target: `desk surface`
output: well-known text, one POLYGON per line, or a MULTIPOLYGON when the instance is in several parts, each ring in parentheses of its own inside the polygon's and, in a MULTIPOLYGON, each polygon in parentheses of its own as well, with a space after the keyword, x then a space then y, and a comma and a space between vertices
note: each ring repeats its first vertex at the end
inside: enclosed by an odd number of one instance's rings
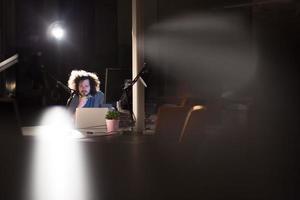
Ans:
POLYGON ((257 146, 249 145, 249 138, 242 136, 224 135, 215 133, 215 135, 198 141, 179 143, 175 140, 162 140, 157 136, 133 135, 114 135, 105 137, 89 138, 67 141, 57 138, 51 141, 40 141, 33 137, 0 135, 0 152, 1 162, 0 169, 1 199, 19 199, 32 200, 32 180, 36 173, 41 172, 40 183, 44 189, 39 191, 39 197, 51 199, 48 195, 58 189, 55 185, 61 182, 65 183, 64 187, 72 190, 63 189, 63 195, 66 200, 71 199, 75 195, 78 200, 85 199, 131 199, 247 199, 283 199, 287 193, 293 194, 292 184, 289 178, 292 172, 288 170, 289 165, 282 163, 283 158, 277 159, 284 154, 275 155, 257 146), (63 172, 67 172, 68 176, 64 176, 54 184, 46 182, 60 167, 63 172), (85 188, 86 192, 81 193, 76 188, 85 188), (36 156, 45 159, 37 162, 36 156), (78 169, 79 164, 85 166, 78 169), (85 181, 80 180, 85 177, 85 181))

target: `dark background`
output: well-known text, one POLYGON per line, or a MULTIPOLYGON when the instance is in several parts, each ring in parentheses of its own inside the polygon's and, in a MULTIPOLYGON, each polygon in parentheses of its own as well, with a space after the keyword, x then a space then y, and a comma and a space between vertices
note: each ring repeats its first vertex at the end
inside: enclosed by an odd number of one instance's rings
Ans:
MULTIPOLYGON (((258 124, 267 119, 271 123, 283 122, 287 126, 298 124, 299 118, 299 76, 297 72, 299 67, 299 3, 295 1, 272 1, 265 3, 258 1, 221 1, 217 0, 200 2, 192 0, 180 1, 154 0, 156 1, 145 1, 142 10, 145 39, 145 61, 151 70, 146 80, 148 87, 146 91, 146 115, 156 111, 159 105, 166 103, 178 104, 182 98, 188 98, 191 104, 200 103, 208 104, 221 99, 251 105, 252 118, 258 124)), ((55 87, 55 82, 41 72, 41 66, 63 83, 67 83, 68 77, 72 69, 83 69, 95 72, 99 75, 101 82, 101 90, 108 94, 111 91, 105 91, 105 68, 120 68, 131 71, 131 0, 86 1, 80 0, 53 1, 47 0, 39 1, 1 0, 0 15, 1 19, 0 56, 1 61, 18 52, 20 63, 0 73, 1 96, 7 93, 5 85, 7 81, 16 81, 16 89, 14 93, 22 115, 22 110, 45 107, 49 105, 64 105, 69 96, 62 89, 55 87), (66 39, 60 42, 55 41, 47 36, 47 29, 50 24, 58 20, 64 23, 67 31, 66 39)), ((122 88, 115 85, 109 88, 122 88)))
MULTIPOLYGON (((66 83, 68 76, 73 69, 84 69, 98 73, 102 84, 100 89, 104 90, 105 76, 105 68, 110 67, 118 67, 120 66, 129 68, 131 65, 130 4, 120 10, 119 5, 117 1, 91 1, 87 2, 83 1, 1 1, 3 13, 1 19, 3 29, 3 33, 1 39, 1 60, 10 56, 18 52, 20 61, 17 67, 17 96, 20 98, 28 98, 27 103, 33 100, 29 98, 35 95, 36 102, 40 100, 43 79, 39 69, 41 65, 59 80, 66 83), (51 38, 47 34, 47 30, 50 24, 56 21, 61 21, 65 26, 66 32, 66 40, 58 42, 51 38), (126 20, 126 25, 119 25, 119 17, 126 20)), ((57 103, 62 104, 66 99, 61 99, 53 98, 47 103, 57 103)), ((52 82, 48 88, 52 91, 52 82)))
MULTIPOLYGON (((185 96, 186 90, 190 91, 190 96, 204 100, 219 98, 224 91, 222 87, 223 82, 213 78, 207 80, 207 76, 214 76, 201 70, 192 76, 189 72, 194 69, 185 67, 191 64, 182 56, 182 63, 175 66, 165 60, 172 59, 172 43, 168 49, 168 38, 176 37, 180 41, 188 38, 195 43, 200 42, 202 35, 192 30, 179 30, 171 31, 159 30, 153 31, 152 27, 172 19, 178 19, 182 16, 196 14, 209 13, 210 16, 229 15, 234 15, 243 22, 242 30, 246 33, 249 41, 257 46, 256 71, 254 76, 243 93, 243 95, 264 99, 258 103, 266 102, 268 107, 270 101, 274 102, 274 108, 286 104, 295 105, 298 100, 298 79, 296 71, 299 65, 299 3, 292 1, 280 1, 263 4, 253 4, 261 1, 217 1, 201 2, 190 0, 184 2, 177 0, 171 3, 165 0, 144 1, 145 59, 152 71, 149 81, 149 87, 146 92, 148 98, 170 96, 176 97, 185 96), (152 33, 158 41, 162 41, 159 45, 152 47, 149 38, 152 33), (150 50, 162 54, 154 58, 148 55, 150 50), (181 68, 186 69, 188 76, 182 76, 181 68), (193 85, 193 79, 202 80, 193 85)), ((101 88, 104 92, 105 84, 105 69, 110 67, 131 69, 131 0, 91 1, 86 2, 78 0, 68 1, 35 1, 1 0, 1 44, 0 59, 3 60, 18 52, 20 57, 18 65, 14 67, 17 81, 17 95, 21 103, 25 102, 40 101, 43 80, 39 71, 40 64, 65 84, 71 69, 84 69, 97 72, 102 82, 101 88), (48 37, 46 33, 49 25, 56 20, 62 21, 65 25, 67 32, 66 40, 59 43, 48 37)), ((62 104, 66 97, 59 91, 62 97, 49 99, 46 104, 62 104)), ((56 93, 53 88, 53 83, 49 82, 50 93, 56 93)), ((229 38, 227 45, 234 45, 229 38)))

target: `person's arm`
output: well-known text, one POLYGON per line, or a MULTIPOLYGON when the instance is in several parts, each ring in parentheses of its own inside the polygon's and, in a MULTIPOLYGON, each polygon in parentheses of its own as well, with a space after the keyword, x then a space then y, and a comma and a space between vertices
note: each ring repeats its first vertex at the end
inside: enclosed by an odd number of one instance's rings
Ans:
POLYGON ((101 99, 100 100, 100 106, 104 104, 105 102, 104 103, 105 95, 106 94, 102 93, 103 94, 101 99))
POLYGON ((102 107, 102 106, 104 103, 104 93, 100 91, 95 95, 95 102, 94 107, 102 107))

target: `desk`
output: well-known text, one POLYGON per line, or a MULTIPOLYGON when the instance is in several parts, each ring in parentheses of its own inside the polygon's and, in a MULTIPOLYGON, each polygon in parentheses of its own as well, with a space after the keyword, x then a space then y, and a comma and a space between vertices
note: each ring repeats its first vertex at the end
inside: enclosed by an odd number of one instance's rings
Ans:
POLYGON ((22 127, 21 130, 23 136, 32 136, 36 137, 45 136, 50 136, 53 134, 57 135, 58 137, 62 136, 77 139, 86 137, 107 136, 117 134, 121 134, 122 130, 114 132, 107 133, 106 130, 101 127, 100 128, 82 129, 75 129, 69 128, 61 129, 54 126, 48 126, 41 125, 37 126, 30 126, 22 127))
MULTIPOLYGON (((264 199, 283 199, 286 191, 282 189, 285 183, 282 179, 278 180, 278 175, 286 178, 283 166, 269 164, 270 160, 264 152, 249 152, 245 142, 236 138, 229 141, 220 140, 211 138, 201 142, 179 144, 176 140, 168 140, 162 141, 156 136, 139 135, 135 136, 123 135, 112 135, 112 136, 72 140, 73 147, 78 145, 83 153, 70 154, 70 157, 83 156, 81 162, 85 164, 84 172, 88 181, 82 187, 88 186, 88 197, 78 197, 78 200, 101 199, 125 200, 140 199, 152 200, 157 199, 264 199)), ((44 141, 38 141, 33 137, 2 135, 0 139, 0 156, 1 160, 0 171, 1 199, 20 199, 29 200, 30 192, 30 172, 38 166, 32 166, 32 158, 37 146, 45 147, 44 141)), ((62 144, 59 138, 53 142, 54 149, 65 146, 61 152, 64 156, 68 151, 68 147, 62 144)), ((74 162, 65 156, 65 160, 61 160, 59 164, 63 165, 74 162)), ((46 168, 45 174, 53 173, 53 168, 46 168)), ((65 191, 67 196, 79 191, 65 191)), ((56 159, 45 156, 47 162, 56 159)), ((80 182, 75 180, 71 186, 80 182)), ((46 182, 44 187, 48 188, 46 182)))

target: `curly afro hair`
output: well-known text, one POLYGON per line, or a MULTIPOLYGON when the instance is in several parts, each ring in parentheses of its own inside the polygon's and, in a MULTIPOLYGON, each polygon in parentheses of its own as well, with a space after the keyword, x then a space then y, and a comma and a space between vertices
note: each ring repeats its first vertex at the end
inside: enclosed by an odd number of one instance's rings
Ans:
POLYGON ((91 92, 90 90, 91 95, 95 95, 100 89, 100 82, 98 77, 95 73, 89 72, 82 70, 73 70, 69 78, 68 83, 69 88, 75 90, 75 91, 79 91, 79 83, 84 80, 89 80, 90 84, 91 92))

